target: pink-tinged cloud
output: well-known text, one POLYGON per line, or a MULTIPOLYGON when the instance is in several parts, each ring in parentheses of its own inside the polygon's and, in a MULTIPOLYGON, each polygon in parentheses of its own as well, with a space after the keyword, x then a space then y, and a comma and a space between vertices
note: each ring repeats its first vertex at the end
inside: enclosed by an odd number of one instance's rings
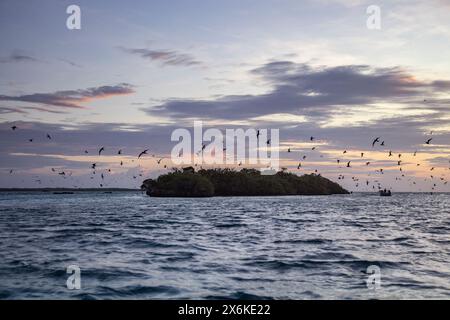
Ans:
POLYGON ((95 87, 86 89, 59 91, 52 93, 37 93, 26 95, 16 96, 0 95, 0 101, 14 101, 60 107, 69 108, 85 108, 82 104, 93 100, 104 99, 115 96, 128 95, 135 92, 130 84, 123 83, 113 86, 107 86, 95 87))

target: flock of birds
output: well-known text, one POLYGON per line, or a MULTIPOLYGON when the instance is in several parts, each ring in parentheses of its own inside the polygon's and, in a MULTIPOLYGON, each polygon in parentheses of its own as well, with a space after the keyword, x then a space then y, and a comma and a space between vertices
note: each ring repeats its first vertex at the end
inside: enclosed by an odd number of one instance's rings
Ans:
MULTIPOLYGON (((105 187, 108 185, 104 182, 107 178, 107 175, 113 173, 113 169, 110 167, 100 169, 98 163, 94 161, 90 166, 91 171, 89 176, 90 180, 94 180, 97 175, 101 181, 97 184, 101 187, 105 187)), ((59 170, 57 168, 51 167, 51 172, 65 179, 73 177, 73 171, 59 170)), ((133 168, 136 169, 137 173, 131 173, 130 179, 135 180, 139 177, 143 177, 144 172, 139 164, 133 168)), ((163 157, 157 158, 155 154, 152 154, 152 158, 155 158, 157 166, 162 165, 165 170, 167 168, 167 164, 163 164, 162 162, 165 158, 163 157)), ((136 156, 139 161, 143 156, 148 155, 149 149, 145 149, 136 156)), ((118 164, 121 168, 125 166, 129 157, 125 156, 118 164)), ((42 185, 42 179, 37 176, 33 176, 34 180, 37 184, 42 185)), ((105 147, 101 146, 98 150, 97 153, 99 157, 104 153, 105 147)), ((53 137, 47 133, 45 137, 49 140, 53 140, 53 137)), ((117 150, 117 155, 123 155, 122 149, 117 150)), ((14 131, 18 130, 18 127, 15 125, 10 128, 14 131)), ((72 188, 79 188, 79 185, 73 183, 72 188)), ((84 155, 90 154, 89 150, 84 150, 84 155)), ((31 138, 27 141, 31 143, 35 140, 31 138)), ((8 172, 12 174, 16 171, 12 169, 8 172)), ((117 184, 117 179, 113 179, 112 182, 117 184)), ((131 159, 132 164, 136 160, 131 159)), ((72 181, 75 182, 80 182, 78 181, 72 181)))
MULTIPOLYGON (((352 175, 351 180, 354 183, 354 187, 358 190, 363 187, 367 188, 369 187, 373 190, 383 190, 382 183, 379 179, 374 179, 371 184, 370 179, 373 173, 369 172, 365 181, 361 184, 361 178, 352 175)), ((418 184, 415 177, 407 177, 404 169, 402 165, 404 164, 402 154, 398 153, 395 162, 399 169, 400 176, 395 177, 395 181, 400 181, 407 178, 408 183, 413 186, 418 184)), ((445 187, 448 183, 448 182, 444 174, 437 176, 431 174, 427 177, 422 180, 431 182, 431 192, 434 192, 440 183, 445 187)), ((378 144, 381 148, 386 146, 385 141, 380 139, 382 137, 375 137, 371 144, 374 149, 378 144)), ((341 163, 344 163, 346 168, 352 168, 352 160, 347 160, 343 161, 340 159, 336 159, 337 165, 341 168, 341 163)), ((374 173, 379 174, 384 174, 387 168, 379 168, 375 169, 374 173)), ((387 153, 387 160, 391 160, 394 155, 393 151, 389 150, 387 153)), ((426 145, 430 145, 433 139, 432 137, 423 142, 426 145)), ((344 180, 346 176, 340 173, 337 178, 339 180, 344 180)), ((360 152, 360 158, 362 159, 367 155, 363 152, 360 152)), ((297 170, 302 168, 302 162, 298 162, 297 170)), ((365 166, 371 166, 371 161, 365 161, 365 166)), ((412 153, 412 157, 416 157, 418 153, 417 150, 412 153)), ((314 142, 316 137, 310 136, 310 142, 314 142)), ((416 168, 421 166, 421 162, 416 162, 415 164, 416 168)), ((429 169, 431 173, 437 168, 432 167, 429 169)), ((292 149, 288 147, 287 152, 291 154, 292 149)), ((347 150, 345 150, 341 153, 344 155, 348 154, 347 150)), ((305 160, 308 156, 303 155, 301 160, 305 160)), ((312 147, 311 150, 314 151, 318 147, 312 147)), ((319 173, 316 168, 313 173, 319 173)), ((431 131, 429 135, 433 135, 433 131, 431 131)), ((323 159, 323 154, 319 156, 323 159)))
MULTIPOLYGON (((374 179, 371 184, 370 179, 372 173, 368 173, 368 178, 361 184, 361 178, 354 176, 350 177, 357 191, 364 186, 366 192, 368 188, 382 190, 382 182, 378 179, 374 179)), ((105 181, 107 175, 112 173, 112 168, 99 169, 98 163, 92 163, 90 166, 90 179, 93 180, 98 175, 100 180, 99 184, 100 188, 106 186, 105 181)), ((415 177, 407 177, 402 165, 403 165, 402 154, 398 153, 395 160, 396 164, 399 168, 400 175, 394 179, 398 181, 406 178, 411 185, 417 185, 415 177)), ((440 181, 445 187, 448 183, 444 175, 437 177, 430 173, 429 179, 432 183, 431 189, 432 193, 437 187, 440 181)), ((51 167, 51 172, 65 178, 72 177, 72 172, 68 172, 51 167)), ((376 146, 385 147, 387 143, 379 137, 375 137, 371 144, 374 149, 376 146)), ((168 169, 167 164, 163 163, 164 157, 158 157, 154 154, 151 156, 156 160, 156 164, 164 169, 168 169)), ((338 168, 342 168, 341 164, 345 164, 346 168, 352 168, 352 160, 346 160, 336 159, 338 168)), ((142 177, 143 175, 140 165, 135 167, 137 173, 131 173, 130 179, 136 180, 138 176, 142 177)), ((297 170, 303 169, 302 161, 306 161, 307 155, 302 155, 300 161, 297 166, 297 170)), ((147 155, 150 149, 146 149, 137 154, 137 160, 147 155)), ((120 160, 119 167, 124 167, 126 162, 131 157, 127 156, 120 160)), ((380 174, 384 174, 387 168, 377 168, 374 173, 380 174)), ((391 149, 387 153, 387 159, 392 161, 394 154, 391 149)), ((207 145, 203 143, 201 149, 195 154, 199 155, 203 153, 207 145)), ((98 156, 101 157, 105 149, 103 146, 98 149, 98 156)), ((36 184, 42 184, 42 180, 38 176, 34 176, 36 184)), ((430 145, 433 139, 432 136, 425 141, 425 145, 430 145)), ((337 177, 338 180, 343 180, 347 177, 343 174, 339 174, 337 177)), ((309 139, 310 143, 314 143, 317 139, 312 136, 309 139)), ((271 146, 271 139, 266 139, 266 146, 271 146)), ((360 159, 364 159, 366 155, 364 152, 360 152, 360 159)), ((54 138, 47 132, 46 139, 51 140, 54 138)), ((257 130, 256 136, 259 140, 261 130, 257 130)), ((293 148, 289 147, 286 153, 293 153, 293 148)), ((117 155, 123 155, 123 150, 119 148, 117 155)), ((365 166, 370 166, 372 161, 365 161, 365 166)), ((15 125, 10 128, 15 131, 19 128, 15 125)), ((312 146, 311 151, 317 150, 318 146, 312 146)), ((411 155, 416 158, 418 150, 411 155)), ((348 154, 347 149, 342 152, 343 155, 348 154)), ((35 140, 31 138, 27 140, 31 143, 35 140)), ((84 154, 89 154, 89 150, 84 150, 84 154)), ((319 174, 317 169, 313 169, 315 174, 319 174)), ((431 167, 430 172, 434 171, 436 167, 431 167)), ((13 175, 14 171, 12 168, 9 173, 13 175)), ((181 150, 178 156, 180 157, 183 155, 181 150)), ((237 165, 242 167, 242 161, 237 165)), ((78 188, 77 183, 72 186, 78 188)), ((419 167, 421 163, 414 164, 419 167)), ((323 159, 323 153, 319 155, 323 159)), ((282 168, 283 172, 288 168, 282 168)), ((118 182, 114 178, 112 182, 118 182)), ((433 136, 433 131, 429 133, 433 136)), ((226 152, 226 147, 222 149, 226 152)), ((136 161, 132 158, 131 162, 136 161)), ((193 166, 198 167, 197 163, 193 166)), ((428 180, 427 176, 424 181, 428 180)), ((173 170, 177 168, 170 168, 173 170)))

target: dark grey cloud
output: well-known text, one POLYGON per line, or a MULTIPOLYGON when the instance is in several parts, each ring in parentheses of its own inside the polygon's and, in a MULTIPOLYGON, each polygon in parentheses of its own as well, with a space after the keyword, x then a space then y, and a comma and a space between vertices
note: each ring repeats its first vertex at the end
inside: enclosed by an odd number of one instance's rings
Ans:
POLYGON ((408 99, 423 99, 425 94, 435 91, 450 91, 450 82, 437 80, 431 83, 418 81, 410 74, 400 68, 374 68, 364 65, 356 65, 314 68, 306 64, 300 64, 287 61, 270 62, 250 72, 270 84, 272 88, 268 93, 256 95, 233 95, 210 100, 169 100, 163 104, 145 109, 148 114, 161 114, 180 118, 193 117, 217 119, 235 119, 239 120, 276 113, 286 113, 316 116, 323 116, 335 111, 338 107, 347 106, 358 106, 387 101, 401 103, 408 99))
POLYGON ((101 99, 119 95, 127 95, 134 92, 131 85, 124 83, 112 86, 104 86, 75 90, 59 91, 52 93, 35 93, 26 95, 16 96, 0 95, 0 101, 11 101, 24 102, 52 106, 70 108, 83 108, 82 103, 97 99, 101 99))
POLYGON ((125 48, 121 47, 122 50, 128 53, 136 55, 142 58, 147 60, 160 62, 163 66, 188 66, 201 65, 202 63, 189 54, 183 53, 173 50, 155 50, 143 48, 125 48))

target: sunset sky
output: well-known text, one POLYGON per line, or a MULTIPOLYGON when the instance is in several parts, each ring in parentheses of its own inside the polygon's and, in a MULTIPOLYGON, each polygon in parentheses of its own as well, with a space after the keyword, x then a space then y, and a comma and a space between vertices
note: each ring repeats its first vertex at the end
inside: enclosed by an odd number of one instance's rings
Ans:
POLYGON ((51 0, 33 1, 1 0, 0 6, 0 187, 99 187, 138 187, 143 179, 166 172, 173 166, 168 158, 175 143, 169 140, 175 128, 192 128, 194 120, 202 120, 207 128, 278 128, 280 132, 280 154, 282 165, 297 174, 318 172, 354 191, 370 191, 378 185, 400 191, 449 191, 450 155, 450 0, 414 1, 314 0, 140 1, 66 1, 51 0), (81 30, 68 30, 66 7, 76 3, 81 9, 81 30), (366 25, 368 5, 378 5, 381 9, 381 30, 369 30, 366 25), (150 149, 147 156, 137 159, 137 155, 144 149, 150 149), (386 144, 372 146, 372 140, 377 137, 386 144), (91 163, 97 163, 96 175, 92 176, 91 163), (105 147, 105 151, 98 157, 99 147, 105 147))

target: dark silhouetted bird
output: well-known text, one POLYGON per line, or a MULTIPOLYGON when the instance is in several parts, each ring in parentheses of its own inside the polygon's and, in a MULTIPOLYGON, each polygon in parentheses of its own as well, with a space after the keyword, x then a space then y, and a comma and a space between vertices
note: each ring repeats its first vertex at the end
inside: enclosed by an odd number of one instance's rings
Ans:
POLYGON ((10 128, 14 131, 17 129, 17 125, 16 127, 15 125, 10 128))
POLYGON ((46 136, 50 141, 52 138, 48 133, 46 136))
POLYGON ((427 145, 431 145, 430 144, 433 139, 434 138, 431 138, 429 139, 425 142, 427 145))
POLYGON ((372 144, 373 148, 374 146, 377 142, 379 142, 380 137, 377 137, 377 138, 373 140, 372 144))
POLYGON ((120 149, 118 152, 119 156, 120 155, 122 154, 122 150, 120 149))
POLYGON ((138 155, 138 159, 142 156, 146 154, 147 154, 148 150, 149 149, 147 149, 143 151, 138 155))
POLYGON ((101 147, 99 150, 98 154, 101 155, 101 153, 105 150, 104 147, 101 147))

